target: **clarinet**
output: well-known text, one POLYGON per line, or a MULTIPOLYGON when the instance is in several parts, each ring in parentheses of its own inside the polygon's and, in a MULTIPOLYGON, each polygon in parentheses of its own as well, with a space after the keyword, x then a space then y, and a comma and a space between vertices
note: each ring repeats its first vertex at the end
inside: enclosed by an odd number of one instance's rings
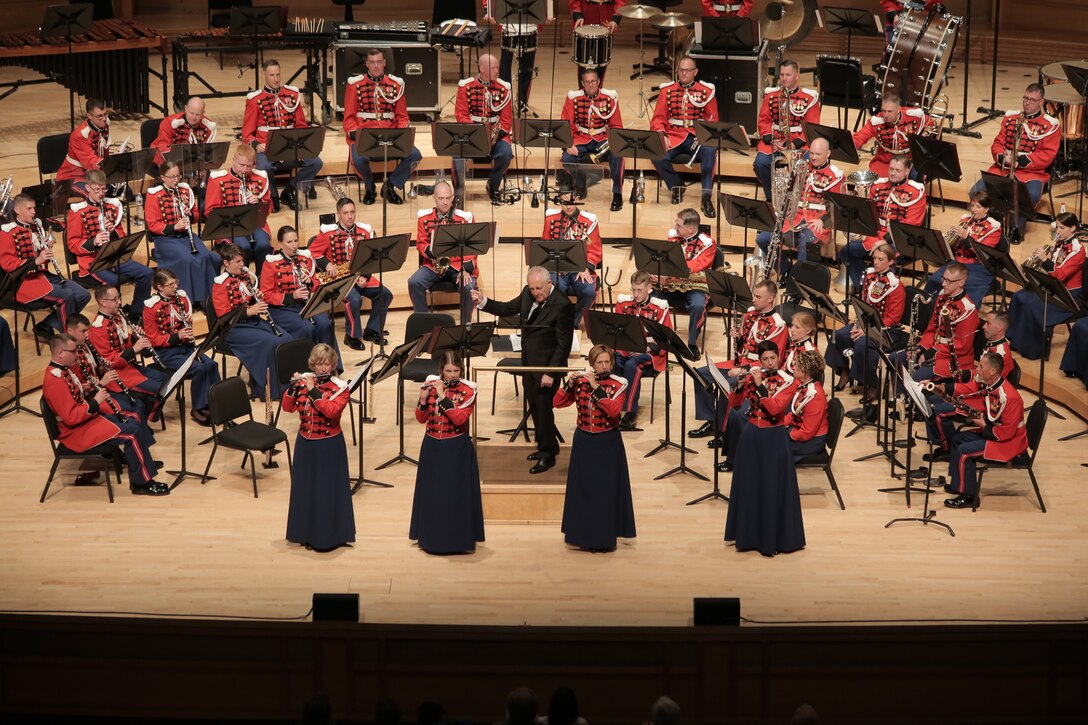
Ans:
MULTIPOLYGON (((90 351, 92 357, 95 361, 96 366, 105 371, 112 369, 110 365, 91 343, 87 341, 84 346, 90 351)), ((129 387, 118 378, 117 383, 118 387, 133 405, 138 405, 136 398, 129 387)), ((120 410, 114 411, 120 413, 120 410)))
MULTIPOLYGON (((43 224, 40 219, 36 218, 34 220, 37 230, 36 236, 32 231, 33 244, 35 251, 39 251, 49 245, 53 240, 52 234, 46 232, 43 224)), ((65 276, 60 267, 55 257, 50 260, 55 273, 59 278, 62 284, 66 281, 65 276)))
MULTIPOLYGON (((247 268, 244 268, 248 280, 251 280, 250 284, 251 288, 250 290, 251 294, 258 304, 263 302, 263 296, 259 289, 259 281, 254 273, 247 268)), ((270 313, 270 312, 259 313, 260 318, 268 323, 277 336, 282 336, 282 331, 276 324, 270 313)))
MULTIPOLYGON (((179 221, 184 216, 188 222, 188 213, 183 213, 182 209, 180 189, 171 190, 167 188, 167 192, 171 194, 171 197, 174 202, 175 208, 179 221)), ((189 223, 186 228, 191 247, 191 255, 199 254, 193 233, 191 223, 189 223)))

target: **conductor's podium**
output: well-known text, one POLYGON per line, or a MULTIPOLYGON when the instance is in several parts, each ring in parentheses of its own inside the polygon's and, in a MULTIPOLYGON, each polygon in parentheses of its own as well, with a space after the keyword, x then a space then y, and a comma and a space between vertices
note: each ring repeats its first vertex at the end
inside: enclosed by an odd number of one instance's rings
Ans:
POLYGON ((484 518, 486 523, 559 524, 562 520, 569 453, 569 447, 561 447, 555 467, 543 473, 534 475, 529 473, 532 462, 526 460, 526 456, 535 451, 535 445, 519 441, 511 443, 504 436, 488 441, 481 441, 476 449, 480 471, 484 518))

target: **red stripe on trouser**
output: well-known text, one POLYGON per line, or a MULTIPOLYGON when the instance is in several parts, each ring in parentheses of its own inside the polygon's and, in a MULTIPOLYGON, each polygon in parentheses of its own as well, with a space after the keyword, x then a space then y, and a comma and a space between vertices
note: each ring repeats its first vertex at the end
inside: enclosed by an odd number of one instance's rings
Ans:
POLYGON ((633 403, 637 401, 637 397, 640 392, 640 386, 644 368, 641 364, 636 369, 633 379, 630 384, 625 407, 625 412, 631 412, 633 403))
POLYGON ((345 312, 346 324, 349 328, 347 335, 354 338, 359 337, 357 330, 355 328, 355 324, 354 315, 351 309, 350 303, 345 296, 344 306, 345 312))
POLYGON ((154 478, 150 473, 143 455, 142 450, 137 440, 133 434, 127 434, 121 433, 116 437, 127 441, 132 448, 140 464, 140 468, 144 484, 154 478))
POLYGON ((961 454, 958 464, 958 486, 955 488, 961 493, 965 493, 965 469, 966 459, 971 458, 981 458, 984 454, 984 450, 976 452, 961 454))
POLYGON ((942 423, 958 414, 954 411, 953 412, 937 413, 936 427, 942 448, 947 449, 951 446, 945 433, 942 423))
POLYGON ((47 301, 58 305, 57 311, 61 327, 62 330, 66 329, 67 305, 63 298, 55 297, 46 294, 43 298, 47 301))

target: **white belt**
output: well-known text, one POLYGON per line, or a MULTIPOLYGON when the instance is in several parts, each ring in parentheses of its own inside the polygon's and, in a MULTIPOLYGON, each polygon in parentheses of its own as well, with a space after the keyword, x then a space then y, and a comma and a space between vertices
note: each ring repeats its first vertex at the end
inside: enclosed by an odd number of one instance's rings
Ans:
POLYGON ((800 205, 800 208, 805 209, 814 210, 818 210, 822 211, 826 210, 826 206, 824 204, 818 203, 805 202, 800 205))
POLYGON ((500 118, 498 115, 489 117, 486 117, 470 115, 470 121, 477 123, 486 122, 490 123, 494 123, 498 122, 500 118))
POLYGON ((273 130, 293 128, 289 126, 258 126, 256 131, 267 132, 273 130))
POLYGON ((389 112, 383 113, 378 113, 356 112, 356 117, 366 120, 390 120, 394 118, 394 114, 389 112))
POLYGON ((737 12, 742 8, 742 4, 733 4, 727 5, 713 4, 712 6, 715 11, 722 12, 737 12))
POLYGON ((935 343, 950 345, 953 341, 953 338, 941 337, 935 337, 935 343))
POLYGON ((66 155, 65 160, 69 163, 75 166, 80 168, 84 168, 82 164, 78 160, 73 158, 70 156, 66 155))
POLYGON ((744 357, 751 360, 759 361, 760 357, 758 353, 746 353, 745 352, 744 357))
POLYGON ((695 120, 669 119, 669 124, 673 126, 682 127, 694 127, 695 120))
POLYGON ((594 128, 590 128, 582 126, 576 126, 577 131, 583 134, 592 136, 607 131, 607 127, 594 128))

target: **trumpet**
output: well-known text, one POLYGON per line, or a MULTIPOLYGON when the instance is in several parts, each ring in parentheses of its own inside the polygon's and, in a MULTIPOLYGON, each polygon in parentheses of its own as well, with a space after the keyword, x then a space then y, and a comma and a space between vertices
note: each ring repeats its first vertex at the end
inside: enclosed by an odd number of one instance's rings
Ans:
MULTIPOLYGON (((37 231, 37 234, 32 233, 33 244, 35 252, 39 252, 47 246, 52 248, 54 241, 52 234, 46 231, 40 219, 36 218, 34 220, 37 231)), ((60 267, 55 257, 51 257, 50 261, 55 274, 60 278, 62 282, 65 281, 65 276, 60 267)))

